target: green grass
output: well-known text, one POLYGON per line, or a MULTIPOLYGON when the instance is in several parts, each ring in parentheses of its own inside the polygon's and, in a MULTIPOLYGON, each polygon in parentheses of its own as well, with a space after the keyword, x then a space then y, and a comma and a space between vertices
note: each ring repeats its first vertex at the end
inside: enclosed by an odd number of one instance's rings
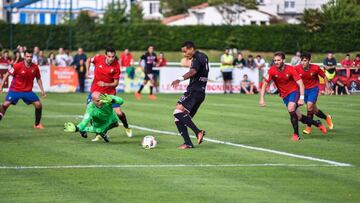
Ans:
MULTIPOLYGON (((351 164, 353 167, 337 167, 324 163, 231 146, 206 142, 192 150, 181 151, 175 148, 183 142, 180 136, 152 133, 134 129, 134 138, 127 138, 122 127, 110 131, 111 143, 94 143, 90 141, 92 135, 86 140, 75 134, 63 133, 63 123, 67 121, 79 122, 78 115, 82 115, 85 109, 86 94, 50 94, 43 101, 44 108, 42 122, 47 129, 38 130, 32 129, 34 113, 33 107, 25 105, 21 102, 9 109, 5 117, 0 123, 0 166, 58 166, 81 165, 164 165, 186 164, 195 166, 181 167, 155 167, 44 169, 0 169, 0 202, 360 202, 360 176, 360 136, 358 124, 360 111, 359 96, 319 97, 319 107, 325 112, 333 115, 335 128, 324 136, 317 129, 313 129, 313 134, 305 137, 299 142, 288 141, 292 132, 287 113, 279 96, 267 96, 267 108, 258 108, 258 96, 232 95, 208 95, 200 110, 194 119, 198 126, 206 130, 208 138, 276 150, 351 164), (158 141, 158 147, 152 150, 145 150, 140 146, 141 138, 147 135, 155 135, 158 141), (266 164, 286 164, 282 166, 200 167, 194 167, 200 164, 222 165, 227 164, 266 164)), ((176 132, 176 128, 173 122, 172 112, 179 95, 158 95, 158 100, 152 101, 145 98, 137 102, 131 94, 120 94, 125 100, 123 107, 131 124, 154 129, 176 132)))

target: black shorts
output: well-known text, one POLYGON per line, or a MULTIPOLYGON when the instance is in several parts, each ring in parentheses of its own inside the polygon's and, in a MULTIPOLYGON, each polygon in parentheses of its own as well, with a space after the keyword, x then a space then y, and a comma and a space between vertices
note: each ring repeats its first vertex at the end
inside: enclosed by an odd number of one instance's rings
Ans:
POLYGON ((232 74, 232 72, 222 72, 223 80, 232 80, 233 79, 232 74))
POLYGON ((177 103, 182 104, 184 107, 189 113, 191 117, 195 117, 194 116, 196 113, 202 102, 204 101, 205 97, 205 93, 203 92, 185 92, 183 96, 179 99, 177 103))
POLYGON ((145 74, 144 80, 154 80, 154 74, 151 72, 147 73, 146 71, 145 74))

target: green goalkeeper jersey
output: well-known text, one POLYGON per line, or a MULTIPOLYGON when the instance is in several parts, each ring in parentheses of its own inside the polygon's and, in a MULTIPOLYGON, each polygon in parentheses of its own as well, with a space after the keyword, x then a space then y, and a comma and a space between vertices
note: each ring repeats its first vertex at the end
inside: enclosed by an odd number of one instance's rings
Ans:
POLYGON ((118 116, 117 116, 112 107, 112 104, 116 103, 117 104, 123 104, 123 99, 119 97, 111 95, 106 96, 111 97, 112 101, 111 103, 103 103, 102 107, 98 107, 92 102, 89 103, 87 107, 86 112, 83 119, 77 126, 79 130, 79 131, 84 132, 103 133, 107 131, 110 125, 111 125, 118 122, 119 120, 118 116), (92 120, 92 125, 88 127, 88 123, 92 120))

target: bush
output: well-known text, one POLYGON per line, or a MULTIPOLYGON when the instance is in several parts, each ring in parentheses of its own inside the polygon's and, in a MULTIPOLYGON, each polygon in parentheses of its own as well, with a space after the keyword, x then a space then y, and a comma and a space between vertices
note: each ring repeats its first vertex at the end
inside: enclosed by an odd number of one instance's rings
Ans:
MULTIPOLYGON (((122 49, 126 47, 132 50, 145 50, 149 44, 154 44, 157 50, 172 51, 179 50, 181 43, 186 40, 192 40, 200 49, 213 49, 222 50, 229 46, 256 51, 272 51, 281 50, 287 52, 294 52, 297 50, 305 50, 315 52, 324 52, 330 50, 345 52, 350 51, 360 51, 360 22, 358 22, 328 23, 316 32, 307 32, 304 26, 300 25, 291 25, 283 24, 267 26, 178 26, 170 27, 159 24, 152 24, 130 25, 112 26, 93 24, 95 25, 81 27, 74 26, 72 40, 73 44, 77 46, 82 46, 85 50, 90 51, 101 50, 110 45, 117 49, 122 49)), ((68 47, 69 39, 69 31, 70 25, 66 26, 14 25, 14 46, 21 44, 30 47, 37 45, 44 49, 56 49, 59 47, 68 47)), ((9 24, 0 23, 0 42, 5 48, 9 48, 9 24)))

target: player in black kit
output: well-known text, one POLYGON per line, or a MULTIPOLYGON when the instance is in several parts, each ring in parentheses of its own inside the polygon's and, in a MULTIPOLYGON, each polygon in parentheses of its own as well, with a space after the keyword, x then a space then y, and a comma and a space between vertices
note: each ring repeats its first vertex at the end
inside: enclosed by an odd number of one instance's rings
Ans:
POLYGON ((201 144, 206 131, 200 129, 193 123, 192 119, 196 113, 201 104, 205 98, 205 92, 208 78, 209 68, 208 61, 208 57, 203 53, 196 50, 194 43, 190 41, 185 41, 181 49, 184 54, 184 56, 192 60, 189 72, 188 72, 181 77, 174 81, 170 84, 174 87, 178 86, 180 82, 185 80, 190 79, 190 81, 186 91, 182 97, 178 101, 175 109, 173 114, 175 118, 175 123, 178 129, 184 140, 184 144, 181 145, 177 148, 182 149, 190 149, 194 147, 190 139, 187 128, 188 127, 192 129, 197 137, 197 143, 201 144))
POLYGON ((144 70, 145 76, 144 80, 142 84, 137 92, 135 92, 135 96, 137 100, 140 100, 141 98, 141 92, 144 87, 147 83, 149 80, 150 82, 150 90, 149 99, 154 100, 156 99, 156 97, 153 93, 153 89, 155 85, 154 75, 153 72, 153 68, 156 64, 157 60, 157 57, 155 53, 154 52, 154 46, 152 45, 151 44, 148 48, 147 52, 143 55, 141 57, 141 61, 143 61, 144 62, 143 67, 144 65, 144 70))

